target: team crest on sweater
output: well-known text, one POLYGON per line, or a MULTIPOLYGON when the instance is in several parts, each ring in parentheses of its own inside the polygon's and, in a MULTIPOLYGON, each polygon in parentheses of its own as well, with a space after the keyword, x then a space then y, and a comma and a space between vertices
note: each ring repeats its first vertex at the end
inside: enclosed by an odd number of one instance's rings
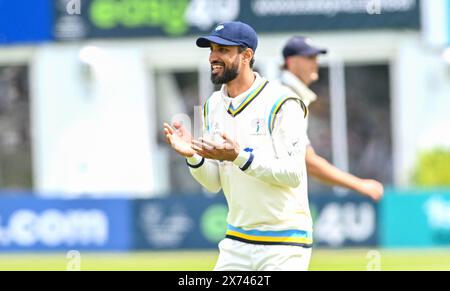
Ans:
POLYGON ((251 135, 264 135, 266 134, 265 119, 263 118, 256 118, 251 121, 251 135))

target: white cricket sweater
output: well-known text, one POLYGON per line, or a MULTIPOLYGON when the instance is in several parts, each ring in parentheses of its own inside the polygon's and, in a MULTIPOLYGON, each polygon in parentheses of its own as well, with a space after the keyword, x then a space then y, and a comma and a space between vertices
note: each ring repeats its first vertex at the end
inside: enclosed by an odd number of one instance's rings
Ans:
POLYGON ((217 192, 223 189, 229 208, 227 220, 228 226, 226 237, 250 243, 265 244, 281 244, 298 245, 308 247, 312 246, 312 224, 307 195, 307 178, 305 162, 306 134, 306 107, 292 91, 276 83, 270 83, 255 73, 256 78, 250 89, 235 98, 228 98, 226 84, 208 99, 204 106, 204 136, 217 141, 221 139, 220 133, 225 132, 237 141, 241 149, 239 156, 233 162, 204 159, 197 155, 187 160, 192 175, 199 183, 212 192, 217 192))

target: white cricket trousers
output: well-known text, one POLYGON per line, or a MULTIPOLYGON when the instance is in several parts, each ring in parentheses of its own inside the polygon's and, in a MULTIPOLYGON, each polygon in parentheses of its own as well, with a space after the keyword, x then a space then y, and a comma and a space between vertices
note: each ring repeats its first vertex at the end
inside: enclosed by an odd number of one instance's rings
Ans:
POLYGON ((308 270, 312 249, 298 246, 282 245, 263 245, 246 243, 231 239, 225 237, 219 244, 219 256, 214 271, 306 271, 308 270))

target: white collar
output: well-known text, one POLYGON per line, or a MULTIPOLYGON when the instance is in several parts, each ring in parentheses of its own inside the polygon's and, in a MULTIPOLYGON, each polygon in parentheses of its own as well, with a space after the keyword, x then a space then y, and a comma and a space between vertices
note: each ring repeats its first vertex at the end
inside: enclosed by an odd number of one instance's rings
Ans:
POLYGON ((287 70, 283 70, 282 74, 280 79, 283 84, 289 87, 296 93, 305 104, 307 106, 308 106, 317 99, 317 95, 311 90, 298 78, 292 73, 291 72, 287 70))
POLYGON ((229 97, 226 84, 222 85, 220 92, 223 100, 227 109, 229 108, 230 104, 236 109, 245 99, 248 95, 258 87, 259 87, 264 80, 257 72, 253 72, 255 76, 255 79, 252 85, 249 89, 244 92, 233 98, 229 97))

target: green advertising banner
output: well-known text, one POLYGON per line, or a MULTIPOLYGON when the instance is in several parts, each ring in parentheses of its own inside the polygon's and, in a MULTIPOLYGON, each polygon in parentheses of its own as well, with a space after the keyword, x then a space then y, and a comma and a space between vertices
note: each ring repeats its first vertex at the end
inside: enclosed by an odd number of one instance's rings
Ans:
POLYGON ((246 22, 253 26, 258 33, 271 32, 280 32, 355 29, 420 29, 420 7, 418 0, 83 0, 56 0, 54 7, 55 18, 53 31, 56 39, 63 40, 94 38, 151 37, 156 36, 176 37, 199 34, 211 31, 214 26, 225 21, 238 20, 246 22))
POLYGON ((402 192, 388 191, 382 201, 380 216, 380 242, 383 247, 450 247, 450 190, 438 190, 434 191, 414 191, 402 192))

